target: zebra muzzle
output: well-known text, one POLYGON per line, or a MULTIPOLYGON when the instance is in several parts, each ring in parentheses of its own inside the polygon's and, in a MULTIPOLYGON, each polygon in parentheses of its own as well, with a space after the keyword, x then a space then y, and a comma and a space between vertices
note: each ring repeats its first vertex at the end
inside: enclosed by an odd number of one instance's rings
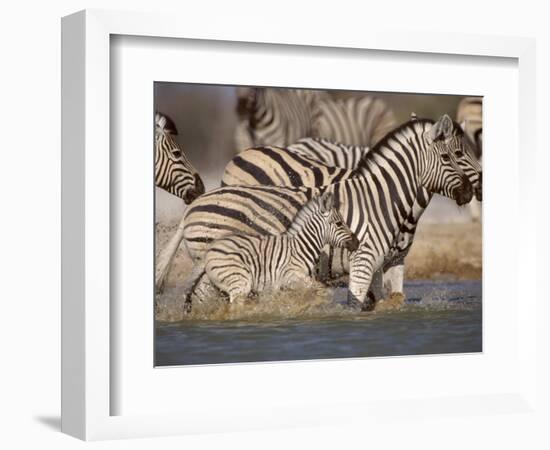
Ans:
POLYGON ((453 197, 456 203, 460 206, 464 205, 468 203, 472 200, 474 194, 472 185, 467 178, 462 178, 462 184, 458 187, 453 190, 453 197))
POLYGON ((480 173, 479 176, 479 180, 475 188, 474 189, 474 194, 476 198, 478 201, 482 201, 482 173, 480 173))
POLYGON ((194 177, 195 181, 194 182, 194 186, 187 190, 184 195, 184 203, 189 204, 205 192, 205 188, 203 183, 199 175, 195 173, 194 177))

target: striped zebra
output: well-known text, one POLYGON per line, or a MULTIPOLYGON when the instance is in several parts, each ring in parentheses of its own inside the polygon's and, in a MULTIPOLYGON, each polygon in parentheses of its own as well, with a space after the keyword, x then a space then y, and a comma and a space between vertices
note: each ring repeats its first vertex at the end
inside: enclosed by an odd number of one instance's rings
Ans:
MULTIPOLYGON (((482 158, 482 97, 467 97, 462 99, 457 108, 457 120, 461 125, 466 135, 471 142, 476 154, 476 156, 481 164, 482 158)), ((474 199, 469 205, 470 215, 474 221, 479 221, 481 218, 481 206, 479 202, 474 199)))
MULTIPOLYGON (((163 113, 155 112, 155 185, 180 198, 188 204, 204 193, 204 185, 199 175, 175 140, 178 131, 173 121, 163 113)), ((158 291, 162 290, 164 282, 178 247, 183 237, 183 229, 181 223, 176 232, 159 256, 156 262, 156 278, 155 283, 158 291)))
POLYGON ((306 137, 317 137, 350 144, 371 146, 397 125, 393 113, 382 100, 368 95, 364 95, 343 100, 335 100, 325 91, 265 88, 240 88, 238 92, 237 112, 239 120, 235 133, 235 144, 238 151, 260 145, 286 146, 306 137))
POLYGON ((323 91, 294 89, 270 88, 237 88, 237 106, 236 110, 239 121, 235 133, 235 143, 237 151, 259 145, 283 146, 294 142, 303 137, 311 136, 316 105, 322 98, 327 98, 328 94, 323 91))
MULTIPOLYGON (((333 173, 327 175, 308 159, 306 164, 298 164, 302 161, 293 153, 296 146, 292 145, 278 151, 277 158, 271 157, 269 153, 261 150, 245 150, 234 158, 245 160, 246 164, 230 162, 226 168, 223 180, 226 185, 258 185, 319 187, 337 182, 333 173)), ((399 245, 399 249, 392 258, 385 261, 383 267, 383 275, 378 279, 383 283, 376 288, 378 296, 386 296, 396 293, 403 294, 404 268, 404 260, 411 247, 419 220, 433 196, 426 189, 419 189, 416 195, 416 202, 412 213, 403 227, 403 231, 396 241, 399 245)), ((327 141, 308 138, 300 141, 308 144, 308 148, 315 148, 315 152, 307 155, 317 160, 332 161, 333 154, 340 156, 345 155, 350 151, 356 156, 362 155, 357 161, 353 158, 344 160, 341 165, 349 164, 350 167, 356 168, 368 149, 364 147, 352 146, 345 146, 327 141), (354 151, 361 148, 360 152, 354 151)), ((322 254, 318 275, 319 279, 327 283, 332 283, 348 273, 349 269, 349 252, 344 249, 329 248, 322 254)), ((470 147, 465 147, 463 156, 457 158, 457 162, 467 174, 469 179, 476 187, 475 194, 481 198, 481 191, 479 181, 480 173, 469 168, 478 166, 470 147)), ((337 169, 338 180, 343 180, 355 176, 357 171, 337 169)), ((416 115, 412 115, 411 122, 418 120, 416 115)), ((455 128, 459 130, 458 125, 454 124, 455 128)))
POLYGON ((389 132, 397 126, 396 120, 393 113, 381 99, 368 95, 362 95, 343 99, 326 99, 318 102, 313 125, 313 136, 324 137, 346 145, 354 145, 373 146, 378 142, 389 132))
POLYGON ((155 185, 174 195, 183 199, 186 204, 189 204, 195 199, 204 193, 204 185, 196 170, 191 164, 175 140, 177 134, 177 130, 173 121, 167 116, 158 112, 155 115, 155 185))
MULTIPOLYGON (((321 188, 321 192, 332 192, 337 206, 346 224, 360 241, 359 249, 350 255, 348 301, 365 309, 375 306, 366 300, 373 273, 399 254, 402 248, 408 248, 412 224, 419 208, 425 208, 428 204, 418 204, 418 192, 424 190, 452 198, 460 205, 469 202, 477 185, 472 186, 469 177, 480 171, 477 161, 469 156, 463 147, 463 130, 446 115, 434 123, 425 119, 409 121, 389 134, 367 154, 358 168, 355 176, 344 181, 321 188)), ((227 234, 239 232, 258 235, 279 234, 288 229, 299 208, 310 200, 315 189, 306 187, 233 186, 216 189, 200 198, 186 212, 183 223, 185 244, 195 263, 203 260, 208 243, 227 234)))
POLYGON ((460 101, 457 110, 457 116, 456 120, 460 123, 466 135, 475 144, 476 156, 481 160, 482 150, 482 97, 466 97, 460 101))
POLYGON ((355 169, 369 150, 369 147, 358 145, 345 145, 337 141, 321 138, 303 138, 296 142, 285 147, 288 150, 310 160, 329 166, 337 167, 347 169, 355 169))
POLYGON ((334 204, 333 194, 328 192, 322 195, 317 195, 300 209, 290 226, 283 234, 265 236, 238 234, 225 235, 211 244, 206 253, 203 265, 196 269, 188 284, 192 287, 205 271, 212 285, 228 295, 230 303, 245 299, 252 292, 258 293, 264 291, 312 285, 317 262, 324 246, 344 247, 351 251, 356 251, 358 244, 358 240, 345 224, 334 204))
POLYGON ((365 155, 364 147, 348 147, 325 140, 307 138, 301 140, 294 144, 284 148, 271 146, 260 146, 245 150, 234 157, 225 168, 221 183, 222 186, 243 185, 301 186, 309 186, 314 187, 338 182, 350 177, 354 173, 350 169, 356 167, 360 160, 359 155, 365 155), (330 163, 332 161, 337 161, 343 166, 348 165, 350 170, 330 163), (317 162, 321 160, 330 162, 317 162))

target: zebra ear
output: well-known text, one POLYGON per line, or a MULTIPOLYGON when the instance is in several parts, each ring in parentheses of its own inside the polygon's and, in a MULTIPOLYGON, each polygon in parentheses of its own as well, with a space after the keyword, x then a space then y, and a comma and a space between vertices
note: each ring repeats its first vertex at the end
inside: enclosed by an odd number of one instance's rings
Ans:
POLYGON ((438 139, 450 137, 452 133, 453 127, 453 122, 451 118, 446 114, 445 114, 435 123, 428 132, 428 141, 432 142, 438 139))
POLYGON ((330 192, 325 192, 327 193, 323 194, 320 200, 321 208, 325 211, 327 212, 331 210, 334 206, 334 197, 332 193, 330 192))

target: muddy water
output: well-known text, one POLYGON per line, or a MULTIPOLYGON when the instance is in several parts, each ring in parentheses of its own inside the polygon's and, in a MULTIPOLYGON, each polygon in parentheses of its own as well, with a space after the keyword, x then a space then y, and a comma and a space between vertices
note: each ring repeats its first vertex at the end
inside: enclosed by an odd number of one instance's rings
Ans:
POLYGON ((293 360, 448 353, 482 352, 482 322, 481 281, 446 282, 438 281, 414 281, 406 284, 407 301, 400 310, 387 310, 374 313, 356 313, 345 306, 346 290, 342 289, 317 294, 313 293, 265 299, 241 307, 208 313, 197 311, 189 320, 168 324, 156 323, 156 366, 293 360))

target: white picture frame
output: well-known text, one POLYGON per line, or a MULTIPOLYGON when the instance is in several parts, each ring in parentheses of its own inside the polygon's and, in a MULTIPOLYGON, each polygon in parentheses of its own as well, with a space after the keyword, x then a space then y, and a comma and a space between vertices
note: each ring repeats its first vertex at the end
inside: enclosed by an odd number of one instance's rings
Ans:
MULTIPOLYGON (((518 276, 509 282, 513 288, 535 271, 535 236, 527 230, 535 227, 533 186, 528 175, 534 169, 535 83, 535 48, 533 39, 441 34, 398 33, 369 30, 355 30, 328 36, 322 29, 304 36, 297 30, 279 30, 275 27, 255 29, 219 25, 208 30, 199 23, 170 15, 87 10, 65 17, 62 22, 62 398, 62 431, 85 440, 156 436, 203 432, 226 431, 318 424, 383 418, 391 421, 396 415, 392 406, 399 400, 401 408, 397 415, 415 415, 436 409, 441 416, 491 414, 506 410, 522 413, 536 409, 536 297, 534 284, 522 283, 522 308, 505 320, 514 320, 514 347, 519 365, 507 385, 497 386, 494 392, 467 392, 460 397, 422 390, 415 396, 400 390, 392 399, 342 398, 340 402, 316 403, 305 395, 302 405, 282 402, 267 410, 265 405, 253 411, 236 411, 235 406, 222 402, 215 413, 196 405, 196 412, 147 413, 147 405, 138 414, 114 413, 113 399, 122 387, 113 377, 112 368, 122 356, 112 348, 113 338, 118 333, 110 300, 114 288, 111 276, 111 186, 118 175, 111 170, 110 149, 112 143, 110 111, 113 94, 111 90, 111 37, 115 35, 228 42, 259 45, 281 44, 312 48, 370 50, 421 55, 455 55, 508 58, 517 62, 519 120, 513 115, 518 131, 519 176, 509 182, 516 210, 525 220, 514 224, 521 236, 510 249, 520 263, 512 269, 518 276)), ((241 365, 232 369, 233 375, 253 372, 260 378, 277 371, 281 376, 313 376, 320 367, 336 376, 342 367, 314 362, 294 365, 274 364, 241 365)), ((380 362, 380 374, 398 366, 397 358, 380 362)), ((347 363, 346 369, 364 370, 361 360, 347 363)), ((511 306, 517 306, 517 291, 510 289, 511 306)), ((454 361, 442 359, 439 363, 452 366, 454 361)), ((483 182, 490 183, 490 173, 483 182)))

